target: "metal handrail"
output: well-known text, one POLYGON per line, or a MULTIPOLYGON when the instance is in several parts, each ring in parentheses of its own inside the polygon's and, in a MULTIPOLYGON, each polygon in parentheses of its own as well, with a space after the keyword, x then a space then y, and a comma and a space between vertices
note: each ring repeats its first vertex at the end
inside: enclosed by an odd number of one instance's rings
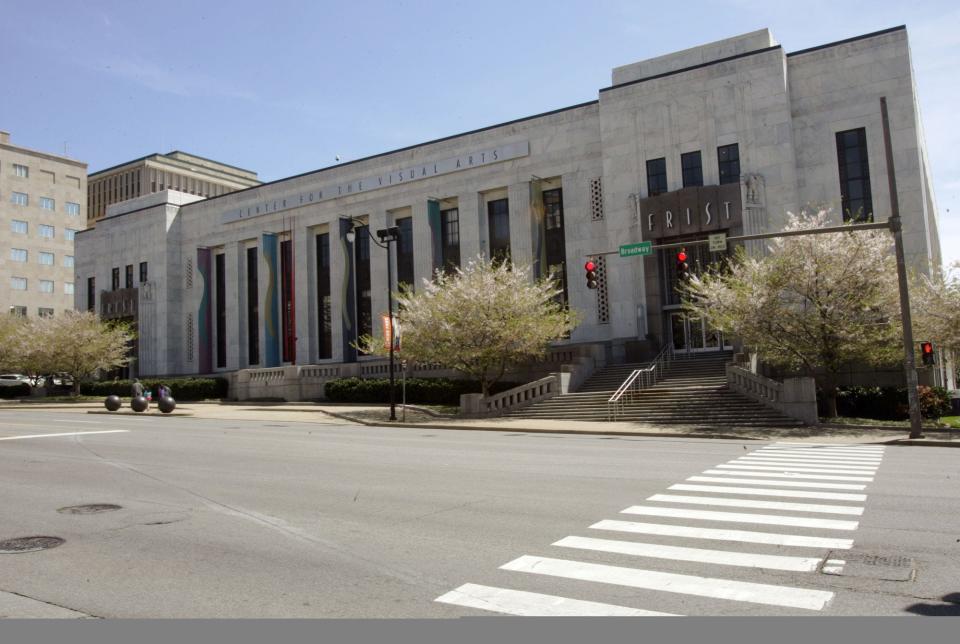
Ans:
POLYGON ((608 415, 608 420, 616 420, 624 404, 624 398, 628 393, 631 400, 640 390, 656 384, 658 376, 662 376, 663 372, 668 366, 673 357, 672 343, 667 343, 661 349, 657 356, 646 367, 634 370, 607 401, 608 415))

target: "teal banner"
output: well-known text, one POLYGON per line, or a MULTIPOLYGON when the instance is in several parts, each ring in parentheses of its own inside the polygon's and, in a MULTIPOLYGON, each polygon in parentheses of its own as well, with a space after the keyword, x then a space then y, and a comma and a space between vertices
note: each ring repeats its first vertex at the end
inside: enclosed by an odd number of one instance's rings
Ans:
POLYGON ((278 267, 278 240, 276 234, 264 233, 262 237, 262 255, 267 267, 265 297, 263 309, 264 313, 265 334, 264 361, 264 367, 276 367, 281 365, 279 349, 280 335, 277 285, 279 276, 278 267))
POLYGON ((443 263, 442 230, 440 210, 440 205, 438 201, 432 200, 428 200, 427 207, 428 220, 431 238, 432 256, 432 268, 433 272, 441 268, 443 263))

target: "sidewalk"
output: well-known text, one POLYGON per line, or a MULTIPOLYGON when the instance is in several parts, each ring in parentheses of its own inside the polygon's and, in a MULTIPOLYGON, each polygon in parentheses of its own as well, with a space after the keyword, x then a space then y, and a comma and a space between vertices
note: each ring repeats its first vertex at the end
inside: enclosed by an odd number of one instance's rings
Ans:
POLYGON ((830 426, 791 428, 744 428, 688 425, 657 425, 634 422, 594 422, 498 418, 470 419, 440 415, 428 409, 407 406, 406 421, 402 421, 402 408, 397 406, 397 421, 389 421, 389 408, 384 405, 363 405, 308 403, 266 403, 246 402, 230 403, 208 402, 178 404, 174 414, 161 414, 154 404, 145 414, 136 414, 126 406, 117 412, 107 412, 100 402, 52 403, 0 403, 0 414, 5 410, 48 410, 52 412, 81 412, 135 417, 146 415, 153 417, 191 417, 200 419, 299 422, 330 425, 352 424, 430 429, 449 429, 527 433, 552 433, 621 436, 681 437, 768 441, 785 440, 810 442, 867 443, 896 443, 960 446, 960 432, 925 430, 927 438, 909 441, 907 428, 840 426, 830 426))

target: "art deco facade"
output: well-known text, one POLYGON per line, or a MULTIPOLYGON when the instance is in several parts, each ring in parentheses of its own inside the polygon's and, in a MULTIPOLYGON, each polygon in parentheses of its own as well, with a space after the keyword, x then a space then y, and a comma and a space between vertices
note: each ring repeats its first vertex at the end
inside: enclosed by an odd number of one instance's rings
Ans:
MULTIPOLYGON (((659 244, 699 240, 710 234, 734 235, 782 230, 788 214, 811 204, 831 204, 837 221, 851 217, 884 221, 891 213, 879 102, 885 96, 889 107, 898 193, 908 262, 925 273, 940 263, 939 239, 906 32, 902 27, 789 54, 764 30, 614 69, 611 87, 600 89, 598 100, 370 157, 209 199, 169 190, 112 206, 94 230, 79 234, 77 306, 109 314, 121 285, 133 287, 141 330, 139 369, 145 374, 209 373, 303 365, 336 365, 364 361, 350 344, 374 327, 387 308, 387 256, 361 232, 350 242, 351 218, 374 230, 396 225, 401 231, 395 275, 414 287, 443 265, 463 263, 480 253, 532 263, 540 276, 553 268, 563 277, 567 302, 580 312, 582 322, 563 344, 601 347, 610 361, 645 359, 670 342, 678 352, 722 349, 727 340, 682 314, 675 293, 674 254, 665 250, 648 257, 620 257, 619 246, 649 240, 659 244), (589 256, 599 257, 599 289, 587 290, 581 266, 589 256), (148 279, 130 285, 120 277, 146 264, 148 279)), ((717 257, 704 245, 690 245, 694 270, 717 257)))
POLYGON ((74 235, 86 226, 86 163, 72 159, 11 144, 8 132, 0 132, 0 312, 24 316, 52 316, 73 309, 75 282, 74 235))

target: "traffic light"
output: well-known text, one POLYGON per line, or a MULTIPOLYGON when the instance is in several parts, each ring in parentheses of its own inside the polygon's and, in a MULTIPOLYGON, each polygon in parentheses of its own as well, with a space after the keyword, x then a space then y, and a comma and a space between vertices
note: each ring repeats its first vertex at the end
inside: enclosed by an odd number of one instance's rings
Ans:
POLYGON ((923 366, 931 366, 935 364, 933 346, 931 342, 920 342, 922 361, 923 366))
POLYGON ((598 288, 597 274, 596 272, 597 264, 591 260, 588 260, 584 266, 586 272, 585 276, 588 289, 594 289, 598 288))
POLYGON ((688 255, 685 248, 682 248, 676 255, 676 271, 678 280, 682 281, 689 277, 689 264, 687 263, 688 255))

